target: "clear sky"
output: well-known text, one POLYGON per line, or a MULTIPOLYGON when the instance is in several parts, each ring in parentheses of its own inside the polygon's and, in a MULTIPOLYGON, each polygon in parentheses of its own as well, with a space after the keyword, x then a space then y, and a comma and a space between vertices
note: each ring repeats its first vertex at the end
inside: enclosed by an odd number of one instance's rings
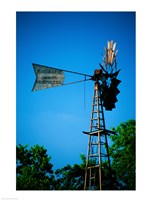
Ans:
MULTIPOLYGON (((80 163, 80 153, 86 154, 88 137, 81 132, 89 130, 94 82, 90 81, 85 83, 85 92, 83 83, 48 89, 35 92, 31 92, 36 77, 31 63, 35 63, 52 67, 80 72, 83 73, 93 75, 94 71, 102 61, 102 54, 106 45, 108 40, 114 40, 117 44, 118 53, 117 57, 118 69, 122 69, 117 77, 122 81, 119 87, 120 93, 116 104, 116 108, 111 111, 105 111, 105 121, 107 129, 110 129, 129 119, 135 119, 135 27, 135 12, 72 12, 18 12, 16 24, 16 56, 17 66, 16 70, 17 76, 16 86, 17 90, 17 144, 29 144, 30 147, 36 144, 42 145, 48 150, 48 154, 52 156, 52 161, 55 169, 62 167, 67 164, 80 163), (84 91, 85 93, 85 109, 84 106, 84 91)), ((65 74, 66 81, 81 80, 85 78, 77 75, 65 74)))

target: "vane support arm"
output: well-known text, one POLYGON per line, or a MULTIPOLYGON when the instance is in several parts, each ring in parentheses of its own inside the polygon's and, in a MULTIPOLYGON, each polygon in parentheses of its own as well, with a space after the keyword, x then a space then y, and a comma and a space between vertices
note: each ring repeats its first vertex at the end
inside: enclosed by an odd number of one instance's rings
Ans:
MULTIPOLYGON (((52 67, 53 69, 61 71, 75 74, 79 75, 88 76, 86 77, 91 77, 92 79, 92 75, 84 74, 85 73, 76 72, 68 70, 61 69, 52 67)), ((51 68, 49 67, 44 65, 32 63, 33 67, 34 65, 47 68, 51 68)))
POLYGON ((70 71, 68 70, 64 70, 56 68, 44 66, 43 65, 35 64, 33 62, 32 66, 33 64, 34 71, 36 75, 36 78, 32 91, 35 91, 43 89, 50 88, 58 86, 62 86, 76 83, 83 82, 90 80, 92 80, 92 76, 85 74, 77 72, 70 71), (64 83, 64 72, 72 73, 75 74, 84 76, 86 78, 83 80, 81 80, 73 82, 68 83, 64 83))

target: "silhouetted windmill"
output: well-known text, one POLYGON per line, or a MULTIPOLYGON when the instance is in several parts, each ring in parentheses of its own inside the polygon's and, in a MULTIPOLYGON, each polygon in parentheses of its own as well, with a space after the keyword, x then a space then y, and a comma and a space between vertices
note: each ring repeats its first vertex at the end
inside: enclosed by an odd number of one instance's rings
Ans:
POLYGON ((40 90, 42 89, 49 88, 82 82, 91 80, 94 81, 94 93, 92 101, 92 110, 90 124, 90 128, 89 132, 82 132, 88 135, 88 147, 85 172, 84 190, 94 190, 98 189, 103 190, 103 185, 107 183, 107 188, 112 190, 112 184, 111 169, 109 153, 108 149, 108 145, 107 136, 111 134, 115 134, 114 132, 106 129, 105 123, 104 112, 104 108, 110 111, 115 108, 115 104, 117 101, 117 96, 120 92, 117 87, 121 81, 116 78, 121 70, 117 70, 117 63, 116 58, 118 51, 116 48, 116 44, 112 41, 108 41, 107 45, 104 49, 104 53, 103 60, 101 64, 99 64, 100 68, 94 70, 94 75, 90 75, 51 67, 49 67, 37 64, 32 64, 36 75, 36 80, 33 87, 32 91, 40 90), (65 73, 70 73, 82 76, 84 76, 83 80, 67 83, 64 82, 65 73))

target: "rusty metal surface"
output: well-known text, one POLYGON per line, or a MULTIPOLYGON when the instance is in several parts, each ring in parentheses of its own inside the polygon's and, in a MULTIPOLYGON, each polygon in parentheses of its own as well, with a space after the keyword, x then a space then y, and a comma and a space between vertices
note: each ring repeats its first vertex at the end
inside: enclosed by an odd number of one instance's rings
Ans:
POLYGON ((116 51, 116 43, 113 42, 113 40, 109 41, 107 43, 107 49, 105 46, 105 62, 106 66, 111 65, 113 64, 116 58, 118 51, 117 49, 116 51))
POLYGON ((32 91, 40 90, 42 89, 49 88, 61 85, 64 83, 64 72, 60 70, 50 67, 46 67, 35 64, 33 64, 33 66, 36 76, 36 80, 33 87, 32 91))

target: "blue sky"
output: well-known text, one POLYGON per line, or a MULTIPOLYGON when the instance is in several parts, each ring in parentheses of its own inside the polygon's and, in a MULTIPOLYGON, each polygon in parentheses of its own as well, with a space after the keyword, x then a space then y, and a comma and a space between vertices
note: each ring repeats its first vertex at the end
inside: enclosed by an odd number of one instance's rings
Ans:
MULTIPOLYGON (((36 63, 52 67, 75 71, 87 74, 93 75, 94 71, 102 61, 102 54, 106 45, 108 40, 113 40, 117 43, 118 55, 117 57, 118 67, 121 71, 117 77, 122 81, 118 88, 121 92, 118 96, 118 101, 114 110, 105 112, 105 120, 107 129, 110 129, 129 119, 135 119, 135 27, 135 12, 72 12, 18 12, 16 15, 16 60, 17 64, 16 71, 17 79, 16 83, 17 97, 17 114, 16 118, 17 124, 17 144, 28 144, 32 146, 36 144, 42 145, 48 150, 48 154, 52 156, 52 161, 55 169, 62 167, 67 164, 80 163, 80 153, 86 154, 87 150, 87 136, 82 133, 82 131, 89 131, 91 111, 91 107, 93 92, 94 82, 90 81, 85 83, 85 109, 84 106, 84 84, 82 83, 42 90, 35 92, 31 92, 35 80, 35 76, 32 63, 36 63)), ((69 81, 80 80, 85 77, 76 75, 66 74, 65 79, 69 81)))

